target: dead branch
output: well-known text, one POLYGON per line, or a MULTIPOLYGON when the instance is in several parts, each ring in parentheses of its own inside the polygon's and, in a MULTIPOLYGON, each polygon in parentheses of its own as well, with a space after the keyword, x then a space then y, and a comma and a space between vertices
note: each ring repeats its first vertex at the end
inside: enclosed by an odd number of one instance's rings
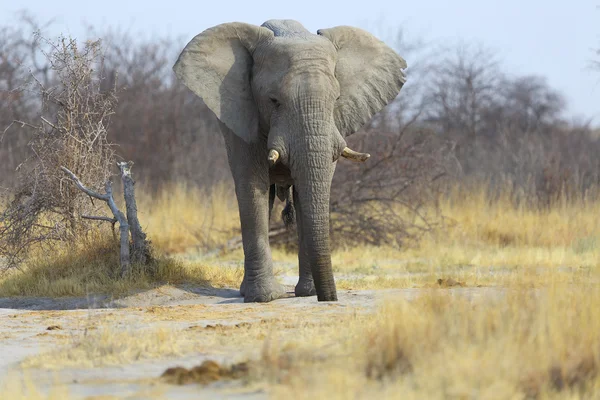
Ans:
POLYGON ((113 224, 117 223, 119 221, 117 219, 103 216, 95 216, 81 215, 81 218, 85 219, 92 220, 104 221, 109 222, 113 224))
MULTIPOLYGON (((89 196, 103 201, 109 201, 109 195, 107 194, 102 195, 87 188, 70 170, 63 166, 61 168, 71 179, 75 183, 79 190, 83 191, 85 193, 89 196)), ((112 212, 112 207, 111 210, 112 212)))
MULTIPOLYGON (((106 202, 110 209, 114 217, 119 223, 120 235, 120 260, 121 276, 124 277, 130 272, 130 263, 129 236, 129 225, 125 216, 117 207, 113 198, 112 185, 109 179, 106 183, 105 188, 106 194, 100 194, 89 189, 80 181, 75 174, 62 165, 61 168, 71 179, 76 184, 77 188, 92 197, 106 202)), ((96 219, 111 220, 108 218, 95 217, 87 219, 96 219)))
POLYGON ((134 262, 138 262, 143 264, 147 264, 150 258, 150 248, 146 235, 139 222, 137 214, 137 206, 135 196, 135 191, 134 187, 135 183, 131 174, 131 167, 134 163, 130 161, 131 162, 118 162, 117 165, 120 169, 123 186, 127 217, 132 239, 133 257, 134 262))

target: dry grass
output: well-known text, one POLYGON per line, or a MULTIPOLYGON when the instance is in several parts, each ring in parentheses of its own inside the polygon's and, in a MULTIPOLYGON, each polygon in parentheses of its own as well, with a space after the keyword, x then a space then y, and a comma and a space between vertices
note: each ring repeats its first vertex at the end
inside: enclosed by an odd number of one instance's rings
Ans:
MULTIPOLYGON (((440 201, 441 210, 448 219, 445 227, 425 237, 417 247, 403 249, 368 247, 338 249, 331 256, 339 287, 357 289, 401 287, 421 287, 443 277, 452 277, 470 286, 487 285, 544 285, 555 281, 576 282, 598 279, 600 259, 600 201, 558 203, 547 209, 515 208, 509 198, 489 199, 483 187, 466 193, 456 189, 440 201)), ((190 283, 237 287, 241 279, 242 249, 227 253, 216 252, 199 263, 193 257, 209 248, 217 248, 238 234, 239 220, 234 196, 230 187, 219 187, 210 195, 182 185, 174 185, 153 196, 142 192, 139 200, 140 218, 159 254, 188 254, 189 261, 176 261, 162 257, 159 262, 159 273, 152 277, 142 272, 126 281, 114 278, 114 269, 117 264, 116 251, 97 241, 77 254, 66 248, 51 256, 40 254, 29 261, 25 274, 17 272, 0 282, 0 295, 78 296, 100 292, 120 294, 165 283, 190 283), (224 262, 240 264, 239 268, 220 268, 224 262)), ((297 263, 297 255, 275 248, 272 254, 276 262, 297 263)))
POLYGON ((83 296, 90 294, 104 294, 116 296, 124 295, 134 291, 152 288, 165 284, 191 284, 221 287, 239 286, 243 276, 243 267, 230 267, 224 268, 217 264, 208 265, 200 262, 188 262, 160 256, 155 260, 156 266, 154 273, 138 268, 126 279, 119 278, 118 248, 111 240, 99 238, 93 242, 88 242, 73 251, 73 247, 57 247, 53 254, 38 253, 31 258, 21 271, 13 271, 5 275, 0 282, 0 296, 31 296, 50 297, 83 296))
POLYGON ((449 220, 444 228, 425 237, 418 246, 406 249, 380 248, 354 248, 339 250, 332 255, 334 268, 338 274, 351 273, 362 275, 356 282, 341 280, 342 287, 364 288, 369 287, 414 287, 444 276, 450 276, 464 281, 469 285, 508 285, 523 284, 530 285, 547 284, 556 280, 574 282, 597 279, 600 271, 600 201, 581 201, 573 203, 559 203, 548 209, 534 209, 523 206, 515 208, 510 199, 502 197, 493 202, 487 195, 483 187, 473 192, 461 193, 458 189, 440 201, 441 211, 449 220))
POLYGON ((3 398, 14 400, 68 400, 72 398, 64 385, 57 384, 51 388, 47 392, 39 389, 36 384, 33 378, 27 374, 14 373, 7 374, 1 382, 0 380, 0 393, 2 393, 3 398))
MULTIPOLYGON (((447 290, 426 290, 411 301, 390 298, 373 314, 360 313, 353 309, 341 308, 335 314, 317 313, 311 308, 286 313, 272 305, 252 307, 241 313, 237 309, 215 310, 224 321, 242 320, 237 325, 137 330, 118 328, 108 320, 74 340, 66 348, 29 359, 24 365, 31 367, 97 366, 135 362, 140 360, 198 353, 220 356, 227 354, 230 362, 249 361, 253 384, 265 388, 275 398, 302 398, 505 399, 592 399, 600 388, 600 292, 597 284, 564 285, 554 284, 540 290, 524 289, 507 289, 505 293, 490 292, 488 296, 467 297, 447 290), (244 318, 255 318, 262 314, 271 316, 262 320, 244 322, 244 318)), ((178 315, 184 320, 190 316, 177 307, 161 307, 155 310, 147 309, 156 324, 178 315)), ((196 306, 191 312, 201 319, 218 317, 196 306)))
POLYGON ((597 284, 576 287, 555 285, 541 292, 521 290, 511 291, 503 298, 477 298, 471 300, 440 290, 426 292, 413 301, 390 301, 370 320, 355 321, 342 330, 334 328, 328 332, 328 339, 314 344, 307 340, 299 351, 292 346, 293 338, 284 342, 264 360, 270 366, 271 380, 275 385, 275 397, 316 398, 348 398, 459 399, 472 398, 485 399, 562 398, 592 399, 600 389, 600 297, 597 284))
POLYGON ((175 184, 162 189, 157 195, 141 191, 138 207, 140 211, 140 219, 155 247, 165 254, 182 253, 189 251, 195 251, 222 246, 239 230, 239 219, 237 205, 234 192, 232 187, 223 185, 216 187, 209 195, 196 187, 190 187, 180 184, 175 184))
POLYGON ((166 328, 161 329, 133 330, 125 328, 117 328, 112 324, 105 324, 86 332, 79 337, 72 338, 71 343, 68 347, 57 352, 51 352, 25 360, 21 365, 26 368, 55 368, 73 366, 86 368, 110 365, 123 365, 141 360, 179 356, 183 355, 193 348, 190 337, 173 339, 174 332, 166 328))
MULTIPOLYGON (((198 304, 194 305, 140 307, 93 313, 85 319, 85 312, 79 312, 75 315, 71 312, 53 311, 52 321, 60 320, 63 326, 72 335, 60 341, 60 346, 49 352, 27 358, 20 366, 28 368, 60 369, 66 367, 95 367, 126 364, 146 360, 194 354, 229 354, 235 362, 250 358, 257 358, 265 340, 269 343, 287 335, 314 344, 315 340, 309 341, 310 334, 322 329, 331 330, 341 321, 349 321, 355 317, 351 314, 336 315, 333 319, 330 314, 314 315, 314 308, 299 308, 293 313, 281 312, 286 304, 240 305, 233 307, 220 307, 198 304), (207 326, 205 321, 212 321, 207 326)), ((332 305, 340 310, 345 308, 332 305)))
MULTIPOLYGON (((573 266, 596 267, 600 259, 600 201, 581 201, 574 203, 559 203, 548 209, 532 209, 525 206, 515 208, 509 197, 501 197, 492 201, 483 187, 466 193, 457 188, 440 200, 441 211, 447 218, 446 226, 426 237, 418 247, 401 251, 393 248, 356 248, 340 249, 333 254, 333 263, 341 270, 384 264, 404 264, 409 271, 433 265, 442 267, 471 265, 490 266, 573 266)), ((175 185, 154 198, 142 196, 140 209, 144 211, 141 218, 157 248, 166 253, 178 253, 198 248, 206 242, 216 247, 225 243, 240 227, 235 197, 230 188, 222 186, 209 197, 198 190, 179 185, 175 185)), ((275 251, 274 258, 280 261, 294 261, 296 256, 280 251, 275 251)))

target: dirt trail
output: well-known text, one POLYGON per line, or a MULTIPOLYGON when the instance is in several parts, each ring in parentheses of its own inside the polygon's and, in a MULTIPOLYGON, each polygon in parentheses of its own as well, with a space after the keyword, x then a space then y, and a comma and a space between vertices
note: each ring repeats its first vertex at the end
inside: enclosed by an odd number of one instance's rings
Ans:
MULTIPOLYGON (((318 303, 315 297, 303 298, 288 297, 266 304, 244 304, 238 290, 165 286, 119 299, 102 297, 54 299, 48 298, 0 298, 0 378, 14 379, 14 374, 25 374, 43 391, 58 385, 66 387, 72 399, 84 399, 90 396, 118 396, 116 398, 156 398, 175 399, 214 398, 258 399, 268 397, 262 389, 253 387, 241 387, 234 382, 219 382, 206 386, 193 385, 175 386, 160 383, 157 379, 165 369, 176 365, 189 368, 208 359, 227 363, 239 356, 240 351, 228 345, 226 337, 222 345, 182 357, 147 360, 117 366, 80 368, 61 368, 57 370, 41 367, 21 369, 20 362, 28 357, 72 345, 99 321, 109 321, 112 327, 142 332, 159 328, 175 332, 190 332, 255 324, 267 320, 289 318, 286 327, 293 334, 294 324, 306 321, 315 323, 349 313, 373 311, 380 301, 388 297, 412 299, 423 289, 340 291, 338 303, 318 303)), ((458 295, 477 296, 496 289, 468 288, 450 289, 458 295)))

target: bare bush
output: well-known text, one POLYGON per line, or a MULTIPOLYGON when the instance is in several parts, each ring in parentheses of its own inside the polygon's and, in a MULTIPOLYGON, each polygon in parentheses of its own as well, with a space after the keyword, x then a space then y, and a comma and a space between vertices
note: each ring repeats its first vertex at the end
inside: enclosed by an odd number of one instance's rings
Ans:
POLYGON ((460 183, 468 187, 474 184, 486 185, 493 194, 509 191, 516 204, 526 203, 533 207, 546 207, 559 200, 580 199, 598 193, 599 184, 599 165, 595 156, 600 150, 600 141, 593 136, 589 123, 578 124, 564 120, 563 115, 566 108, 566 102, 561 94, 549 86, 546 80, 538 76, 510 77, 503 73, 501 66, 490 51, 480 47, 459 47, 459 49, 442 52, 441 60, 436 62, 431 75, 425 81, 428 86, 425 97, 428 101, 424 122, 440 136, 456 143, 456 157, 461 167, 460 183))
POLYGON ((80 49, 73 39, 62 38, 56 43, 38 37, 48 48, 44 53, 50 66, 49 79, 45 83, 33 72, 31 86, 25 89, 34 91, 38 96, 42 108, 38 122, 14 120, 4 134, 17 134, 16 128, 27 130, 31 138, 27 144, 29 156, 20 166, 16 185, 8 200, 8 206, 0 216, 0 258, 5 257, 5 267, 13 267, 19 264, 35 243, 51 247, 53 242, 72 242, 77 238, 84 237, 89 226, 82 223, 81 215, 95 214, 96 206, 91 200, 83 196, 71 185, 65 183, 65 178, 59 167, 65 166, 78 175, 94 190, 102 188, 110 175, 110 166, 115 164, 115 152, 107 137, 107 126, 116 104, 116 87, 102 89, 100 41, 88 42, 80 49))
POLYGON ((440 140, 430 131, 409 126, 402 127, 399 131, 379 130, 372 132, 363 132, 353 139, 353 147, 363 151, 373 148, 371 160, 363 165, 341 165, 333 182, 331 198, 331 236, 333 245, 355 245, 362 244, 403 246, 416 243, 421 236, 442 222, 442 217, 436 204, 442 188, 440 179, 446 177, 452 162, 452 148, 451 143, 440 140))

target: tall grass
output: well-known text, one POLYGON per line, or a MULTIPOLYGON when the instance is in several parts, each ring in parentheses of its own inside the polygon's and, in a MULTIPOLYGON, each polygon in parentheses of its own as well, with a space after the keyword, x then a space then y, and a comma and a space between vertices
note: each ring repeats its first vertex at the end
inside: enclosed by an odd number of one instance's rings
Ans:
POLYGON ((294 338, 284 339, 266 361, 280 365, 285 359, 284 370, 270 369, 271 379, 276 385, 276 397, 316 398, 465 399, 588 399, 595 398, 600 390, 600 297, 597 285, 587 284, 577 288, 554 285, 541 292, 517 290, 500 297, 488 296, 469 299, 440 290, 426 291, 413 301, 389 301, 370 319, 344 322, 345 328, 325 331, 331 345, 311 345, 309 341, 299 349, 292 345, 294 338))
MULTIPOLYGON (((457 186, 439 198, 440 211, 445 217, 445 224, 424 237, 418 245, 406 248, 341 247, 333 253, 334 264, 342 269, 370 265, 376 259, 416 260, 441 266, 458 265, 507 266, 547 266, 596 267, 600 261, 600 199, 590 200, 583 199, 557 202, 550 207, 536 207, 523 204, 517 207, 509 194, 491 196, 485 185, 467 189, 463 186, 457 186)), ((196 189, 175 184, 155 197, 143 195, 140 208, 142 222, 146 227, 155 246, 166 254, 222 246, 232 237, 239 235, 239 218, 234 193, 230 187, 221 187, 208 195, 196 189)), ((281 251, 275 251, 274 258, 294 262, 295 254, 287 255, 281 251)))
MULTIPOLYGON (((600 263, 600 199, 582 199, 555 202, 549 207, 534 207, 525 203, 517 206, 509 194, 491 195, 484 185, 468 188, 457 186, 438 199, 440 211, 445 217, 444 224, 424 237, 417 245, 404 248, 362 246, 337 248, 332 255, 333 265, 341 288, 418 287, 446 275, 465 281, 467 285, 511 285, 515 279, 522 283, 528 276, 528 284, 543 283, 557 279, 579 281, 597 277, 600 263), (543 272, 559 268, 561 273, 548 275, 543 272), (489 273, 490 268, 504 270, 502 274, 489 273), (343 274, 352 274, 352 280, 343 274)), ((241 263, 243 255, 240 249, 228 253, 221 250, 232 237, 239 237, 239 218, 233 187, 221 186, 208 193, 194 187, 173 184, 156 193, 140 190, 138 205, 141 222, 159 256, 158 274, 151 276, 142 271, 127 280, 119 280, 113 272, 118 262, 116 249, 109 239, 87 240, 74 252, 72 247, 64 247, 51 254, 37 253, 24 268, 25 273, 16 271, 0 280, 0 295, 36 295, 59 296, 83 295, 92 292, 125 293, 129 290, 146 288, 165 283, 180 283, 211 284, 219 286, 238 286, 242 276, 241 265, 236 268, 220 268, 223 262, 241 263), (190 260, 203 255, 204 261, 177 261, 171 256, 185 253, 190 260)), ((284 249, 273 249, 274 261, 297 263, 297 255, 284 249)))
POLYGON ((148 232, 154 246, 162 252, 171 254, 189 251, 199 251, 221 246, 229 239, 236 234, 239 227, 239 219, 235 194, 231 185, 218 185, 209 193, 196 187, 183 184, 172 184, 164 187, 156 193, 141 191, 138 207, 140 211, 141 222, 148 232))

